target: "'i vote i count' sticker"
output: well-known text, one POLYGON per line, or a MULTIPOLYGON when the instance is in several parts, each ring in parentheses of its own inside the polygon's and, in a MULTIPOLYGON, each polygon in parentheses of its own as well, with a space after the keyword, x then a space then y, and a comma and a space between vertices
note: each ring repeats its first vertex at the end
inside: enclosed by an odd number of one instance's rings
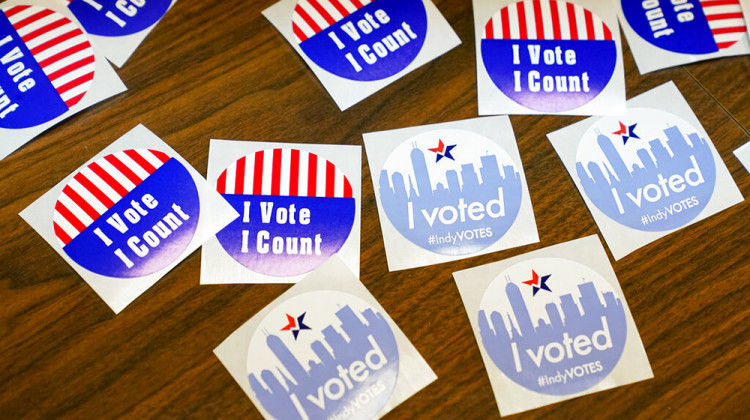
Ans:
POLYGON ((175 261, 185 250, 193 238, 200 215, 199 196, 194 180, 180 161, 160 151, 148 149, 129 149, 107 155, 93 162, 75 174, 62 191, 54 207, 54 232, 65 253, 79 265, 97 274, 119 278, 141 277, 157 272, 175 261))
POLYGON ((329 161, 313 153, 291 148, 275 148, 256 152, 238 159, 222 172, 216 183, 217 190, 241 215, 216 235, 219 242, 226 252, 235 260, 252 271, 275 277, 288 277, 306 273, 316 268, 342 247, 352 231, 356 207, 351 184, 342 171, 329 161))
POLYGON ((407 67, 418 55, 424 43, 427 31, 427 14, 422 0, 300 0, 294 9, 292 24, 294 35, 302 51, 314 62, 327 71, 343 78, 360 81, 381 80, 396 74, 407 67))
POLYGON ((19 129, 32 127, 48 122, 65 113, 85 96, 93 81, 96 66, 94 52, 83 31, 66 17, 49 9, 33 6, 21 5, 1 9, 0 18, 0 101, 0 128, 19 129))
POLYGON ((739 0, 673 0, 669 1, 649 0, 622 0, 621 4, 624 17, 636 33, 645 40, 658 47, 671 52, 698 55, 718 52, 733 46, 737 41, 746 36, 746 26, 739 0))
POLYGON ((115 37, 128 35, 140 32, 154 25, 168 10, 172 0, 69 0, 68 8, 79 20, 87 32, 96 35, 115 37))
POLYGON ((602 92, 609 82, 614 72, 618 55, 612 32, 599 16, 578 5, 559 0, 526 0, 511 4, 498 11, 487 21, 483 30, 481 44, 481 56, 486 70, 493 83, 508 97, 519 104, 536 111, 549 113, 569 111, 589 102, 602 92))

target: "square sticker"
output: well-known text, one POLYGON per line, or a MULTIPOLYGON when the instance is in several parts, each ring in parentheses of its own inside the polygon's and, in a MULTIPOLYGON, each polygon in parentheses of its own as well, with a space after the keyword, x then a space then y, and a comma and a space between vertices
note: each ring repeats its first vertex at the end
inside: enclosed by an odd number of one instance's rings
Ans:
POLYGON ((99 153, 21 212, 21 217, 92 287, 114 312, 118 313, 238 215, 188 162, 144 126, 138 125, 99 153))
POLYGON ((329 145, 212 140, 209 152, 208 181, 241 215, 202 246, 201 284, 238 283, 294 283, 322 264, 334 254, 339 255, 350 271, 359 274, 361 207, 361 146, 329 145))
POLYGON ((293 286, 240 327, 213 351, 265 419, 286 419, 293 418, 309 419, 379 418, 435 380, 436 376, 412 344, 375 299, 338 257, 334 256, 314 272, 293 286))
POLYGON ((651 378, 653 374, 637 329, 615 274, 601 244, 595 235, 556 245, 498 262, 457 272, 453 274, 472 326, 501 414, 508 415, 607 389, 651 378))
POLYGON ((749 142, 738 148, 733 152, 739 161, 742 163, 746 170, 750 171, 750 142, 749 142))
POLYGON ((127 1, 117 0, 58 0, 73 14, 91 39, 92 43, 98 47, 109 61, 118 67, 122 67, 142 42, 177 0, 131 0, 127 1))
POLYGON ((616 12, 607 3, 593 0, 579 0, 572 2, 561 0, 473 0, 477 67, 479 115, 500 114, 621 115, 625 108, 625 88, 621 46, 616 12))
POLYGON ((739 0, 717 1, 707 1, 691 0, 669 2, 656 0, 615 0, 618 4, 620 22, 640 73, 643 74, 657 70, 715 58, 749 54, 750 50, 750 43, 739 0))
POLYGON ((262 12, 292 46, 309 66, 342 111, 366 98, 417 68, 438 57, 460 44, 460 40, 443 16, 430 0, 282 0, 262 12))
POLYGON ((686 226, 693 224, 742 201, 742 196, 713 144, 689 105, 671 81, 629 100, 627 114, 616 117, 592 117, 547 135, 580 192, 616 260, 639 248, 686 226))
POLYGON ((533 210, 515 137, 508 116, 497 116, 363 134, 377 202, 389 270, 394 271, 468 258, 539 241, 533 210))
POLYGON ((84 109, 126 90, 124 85, 107 61, 90 42, 88 37, 77 24, 71 13, 56 1, 40 0, 31 5, 23 1, 6 1, 0 5, 0 66, 4 69, 0 74, 0 160, 5 157, 52 126, 84 109))

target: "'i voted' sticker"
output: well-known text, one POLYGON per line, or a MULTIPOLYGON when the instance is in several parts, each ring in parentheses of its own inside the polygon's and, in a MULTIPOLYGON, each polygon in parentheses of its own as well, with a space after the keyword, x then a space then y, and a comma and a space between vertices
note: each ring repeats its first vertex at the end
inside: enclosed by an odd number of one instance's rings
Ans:
POLYGON ((547 135, 586 202, 615 259, 619 259, 636 249, 742 201, 741 194, 702 126, 673 83, 668 83, 627 101, 627 113, 621 116, 590 118, 547 135))
POLYGON ((325 419, 348 418, 366 419, 374 418, 390 398, 399 375, 399 351, 395 336, 385 316, 366 302, 348 293, 329 290, 319 290, 298 295, 286 300, 265 315, 251 339, 247 353, 247 376, 253 393, 264 409, 273 417, 279 419, 325 419))
POLYGON ((405 69, 418 55, 425 41, 427 30, 427 14, 422 0, 300 0, 294 9, 292 27, 296 40, 304 53, 314 62, 324 69, 338 76, 351 80, 368 81, 385 79, 405 69))
POLYGON ((491 80, 506 96, 521 105, 535 111, 551 113, 570 111, 588 103, 605 89, 613 75, 618 58, 618 49, 613 37, 613 32, 599 16, 580 6, 560 0, 524 0, 509 5, 496 12, 486 23, 483 29, 480 48, 482 61, 491 80))
POLYGON ((685 226, 700 214, 712 197, 716 178, 716 167, 708 141, 691 125, 677 116, 657 109, 643 108, 630 108, 626 117, 604 117, 586 131, 579 145, 576 160, 576 173, 584 192, 598 209, 614 220, 631 228, 647 231, 665 231, 685 226))
POLYGON ((604 249, 596 235, 537 250, 505 260, 453 273, 479 347, 500 411, 503 416, 653 377, 644 348, 614 272, 604 249))
POLYGON ((333 256, 241 326, 213 351, 265 419, 378 419, 437 378, 400 329, 338 256, 333 256))
POLYGON ((140 32, 154 25, 167 12, 173 0, 69 0, 68 8, 76 17, 87 32, 94 35, 113 37, 129 35, 140 32))
POLYGON ((340 249, 350 235, 355 217, 356 205, 351 183, 340 169, 331 162, 313 153, 293 148, 275 148, 256 152, 238 159, 222 172, 216 182, 217 191, 231 204, 241 216, 217 234, 218 241, 227 253, 235 260, 252 271, 274 277, 288 277, 306 273, 317 267, 340 249))
POLYGON ((428 251, 446 255, 464 255, 479 251, 493 244, 507 232, 518 215, 524 190, 520 174, 509 155, 496 144, 479 134, 461 130, 435 130, 414 137, 395 148, 380 172, 379 193, 380 202, 389 220, 399 232, 411 242, 428 251))
POLYGON ((192 176, 180 161, 160 151, 148 149, 129 149, 107 155, 91 163, 75 174, 63 189, 54 207, 54 232, 64 252, 79 265, 97 274, 118 278, 132 278, 145 276, 156 272, 175 262, 185 250, 193 238, 200 215, 199 195, 192 176))
POLYGON ((700 55, 719 52, 731 47, 741 39, 746 37, 746 27, 739 0, 673 0, 669 1, 651 0, 621 0, 622 11, 626 21, 639 36, 651 44, 668 51, 676 53, 700 55))
POLYGON ((0 128, 19 129, 33 127, 50 121, 64 114, 84 97, 92 84, 96 66, 94 52, 86 37, 79 27, 64 16, 51 10, 35 6, 21 5, 1 9, 0 18, 0 100, 0 128))
POLYGON ((479 306, 478 322, 482 345, 496 366, 515 383, 538 393, 554 395, 569 395, 587 390, 607 377, 620 360, 627 336, 627 323, 622 300, 610 284, 594 271, 582 264, 561 258, 540 258, 524 261, 505 270, 487 288, 479 306))
POLYGON ((391 271, 456 260, 497 251, 538 241, 535 221, 524 173, 510 121, 506 116, 481 118, 364 134, 364 138, 371 170, 389 267, 391 271))

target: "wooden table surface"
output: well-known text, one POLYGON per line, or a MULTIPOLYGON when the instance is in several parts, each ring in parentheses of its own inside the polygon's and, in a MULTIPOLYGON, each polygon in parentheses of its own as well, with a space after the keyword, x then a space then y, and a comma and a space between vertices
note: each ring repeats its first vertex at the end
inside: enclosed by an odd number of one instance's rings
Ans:
MULTIPOLYGON (((68 119, 0 162, 0 302, 0 418, 260 418, 259 413, 211 351, 233 331, 290 286, 286 285, 245 285, 199 286, 200 252, 191 255, 117 316, 17 214, 97 152, 141 122, 155 132, 205 175, 210 138, 363 145, 361 133, 477 117, 476 78, 472 11, 469 0, 436 0, 436 4, 463 41, 460 46, 342 113, 293 49, 259 13, 275 0, 241 2, 180 0, 118 73, 131 90, 68 119)), ((748 259, 750 208, 747 201, 644 247, 613 264, 651 362, 655 378, 526 412, 517 417, 639 418, 747 418, 750 414, 750 263, 748 259)), ((582 118, 549 116, 512 116, 512 121, 525 169, 541 242, 484 256, 412 270, 388 273, 369 167, 364 159, 363 176, 361 279, 437 373, 439 379, 391 412, 386 418, 492 419, 500 417, 481 357, 451 273, 599 232, 591 215, 545 135, 582 118)), ((750 195, 750 176, 731 152, 748 141, 750 124, 750 57, 727 58, 640 75, 625 43, 624 59, 628 98, 673 79, 710 136, 744 195, 750 195)))

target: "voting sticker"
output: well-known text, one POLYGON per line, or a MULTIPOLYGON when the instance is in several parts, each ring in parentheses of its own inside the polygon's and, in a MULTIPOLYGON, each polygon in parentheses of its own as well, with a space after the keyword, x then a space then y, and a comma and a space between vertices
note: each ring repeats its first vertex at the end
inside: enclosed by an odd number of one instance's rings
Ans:
POLYGON ((304 53, 317 64, 329 72, 348 79, 364 81, 380 80, 393 75, 404 69, 416 58, 424 43, 427 32, 427 15, 422 0, 366 0, 350 2, 346 0, 300 0, 295 7, 292 19, 292 26, 297 42, 304 53), (356 41, 363 40, 376 31, 390 34, 371 45, 361 44, 357 45, 356 41), (343 4, 350 5, 348 10, 343 4))
POLYGON ((169 147, 143 126, 138 126, 77 170, 22 212, 22 216, 99 294, 117 313, 209 238, 236 217, 237 213, 211 189, 195 170, 169 147), (211 219, 205 215, 210 210, 211 219))
POLYGON ((215 239, 204 245, 202 282, 294 282, 319 266, 333 255, 341 251, 352 270, 358 270, 358 258, 352 259, 359 237, 360 179, 360 168, 354 164, 360 161, 361 148, 351 146, 331 146, 249 142, 212 141, 209 160, 209 179, 215 186, 217 191, 241 215, 217 234, 215 239))
POLYGON ((477 48, 480 114, 564 114, 571 115, 616 114, 624 109, 624 81, 616 15, 609 9, 597 3, 584 2, 578 3, 554 0, 529 0, 513 2, 496 9, 503 2, 474 0, 477 48))
POLYGON ((200 215, 199 197, 194 181, 185 167, 179 161, 160 151, 148 149, 126 149, 99 159, 75 174, 63 189, 54 207, 53 223, 56 236, 67 255, 82 267, 101 275, 121 278, 140 277, 159 271, 174 261, 192 240, 200 215))
POLYGON ((107 58, 117 66, 121 67, 176 0, 63 0, 84 29, 103 52, 107 58))
POLYGON ((710 0, 706 1, 692 0, 669 1, 661 0, 618 0, 621 22, 639 70, 644 73, 668 67, 709 59, 750 53, 746 24, 742 12, 740 0, 710 0))
POLYGON ((68 7, 79 20, 86 31, 92 35, 109 36, 121 36, 134 34, 152 26, 166 13, 173 0, 71 0, 68 7))
POLYGON ((416 350, 383 309, 336 256, 306 277, 244 324, 213 351, 266 419, 376 419, 382 417, 397 405, 434 380, 435 376, 416 350))
POLYGON ((364 134, 373 177, 377 182, 375 187, 390 269, 407 268, 483 254, 514 244, 520 245, 538 240, 529 197, 513 134, 507 117, 473 120, 385 132, 364 134), (388 156, 380 163, 385 152, 388 156))
POLYGON ((50 121, 66 113, 86 95, 94 78, 96 68, 94 52, 85 34, 68 18, 52 10, 36 6, 18 6, 4 7, 0 16, 0 46, 1 62, 8 70, 0 73, 0 83, 3 95, 0 99, 0 128, 17 129, 33 127, 50 121))
POLYGON ((361 100, 412 70, 446 52, 460 42, 448 24, 429 0, 299 0, 283 0, 263 12, 270 21, 286 38, 316 73, 342 110, 361 100))
POLYGON ((0 158, 3 158, 22 145, 61 120, 91 105, 125 90, 124 85, 103 58, 99 56, 86 35, 68 14, 63 11, 45 6, 48 2, 40 2, 36 5, 18 4, 20 2, 5 2, 0 8, 0 136, 0 158))
POLYGON ((628 101, 628 112, 622 116, 590 119, 548 135, 581 192, 616 259, 654 240, 698 221, 741 201, 741 195, 707 135, 683 98, 673 84, 667 84, 628 101))
POLYGON ((265 410, 278 419, 301 417, 327 418, 349 412, 357 418, 374 418, 391 396, 399 371, 399 352, 395 337, 383 314, 364 301, 350 294, 327 290, 306 293, 284 301, 265 317, 251 339, 247 354, 247 370, 251 388, 265 410))
POLYGON ((468 313, 502 415, 507 415, 571 398, 653 377, 643 346, 616 278, 605 252, 596 235, 539 250, 503 261, 453 273, 468 313))
POLYGON ((600 210, 623 225, 636 229, 650 231, 664 231, 681 227, 693 220, 706 206, 714 191, 716 176, 716 167, 707 139, 698 134, 698 130, 679 117, 657 109, 647 108, 630 108, 626 118, 606 118, 591 127, 584 135, 578 149, 576 161, 576 175, 580 181, 585 193, 600 210))

